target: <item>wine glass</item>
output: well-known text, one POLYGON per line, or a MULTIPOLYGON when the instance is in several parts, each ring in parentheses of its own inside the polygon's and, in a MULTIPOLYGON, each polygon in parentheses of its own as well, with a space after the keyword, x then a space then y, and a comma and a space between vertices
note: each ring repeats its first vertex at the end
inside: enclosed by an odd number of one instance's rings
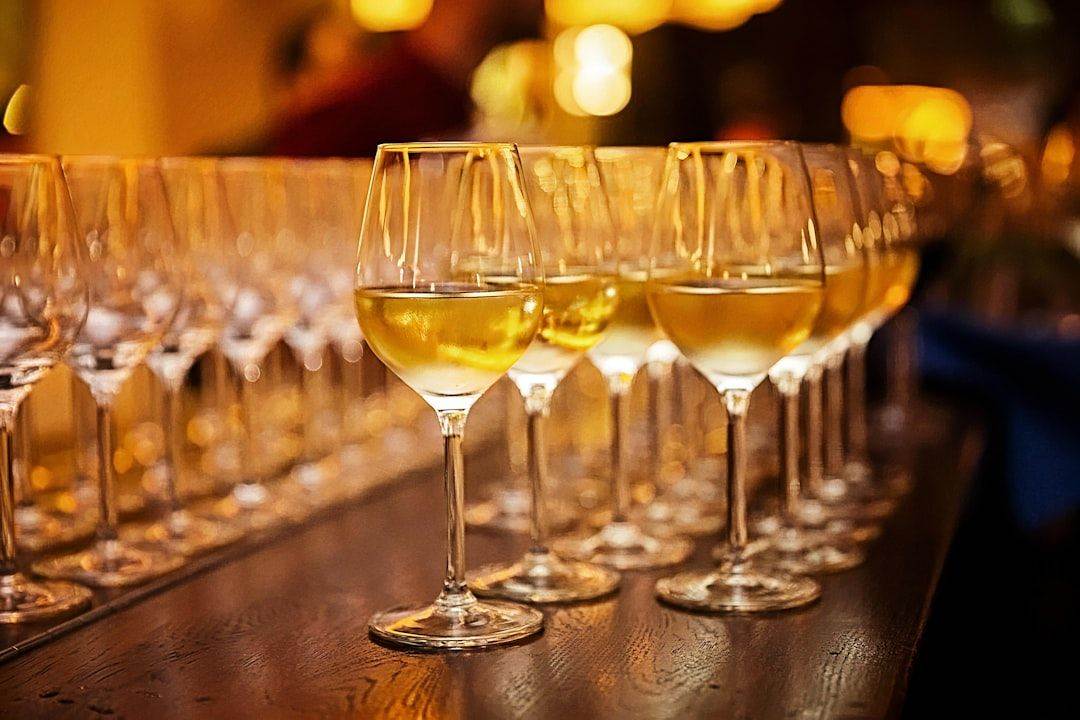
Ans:
MULTIPOLYGON (((863 560, 862 552, 825 529, 825 519, 814 501, 801 498, 799 406, 801 384, 808 372, 818 373, 830 345, 851 327, 862 307, 867 279, 866 251, 862 239, 858 201, 848 161, 847 149, 838 146, 805 144, 800 146, 808 174, 814 210, 816 234, 825 263, 825 284, 822 308, 809 338, 769 369, 769 377, 780 394, 779 438, 780 442, 779 512, 755 524, 755 530, 768 538, 770 560, 789 571, 808 574, 837 571, 853 567, 863 560)), ((820 415, 808 417, 808 426, 820 426, 820 415)), ((819 267, 813 265, 808 271, 816 275, 819 267)))
POLYGON ((394 643, 425 648, 467 648, 510 642, 540 631, 543 616, 532 608, 503 600, 478 600, 465 584, 462 439, 468 412, 479 397, 524 355, 541 324, 543 271, 517 149, 509 143, 409 143, 378 146, 360 234, 355 292, 356 310, 361 330, 372 351, 435 411, 444 439, 448 555, 443 590, 432 604, 402 606, 376 613, 368 626, 375 636, 394 643))
POLYGON ((217 345, 229 362, 233 377, 242 432, 234 464, 238 471, 230 494, 218 510, 248 530, 260 530, 280 520, 264 482, 277 470, 262 439, 267 431, 266 423, 255 423, 251 415, 254 404, 251 387, 262 377, 264 360, 293 322, 295 312, 287 286, 283 249, 289 239, 285 222, 283 161, 272 159, 238 158, 170 160, 166 167, 166 180, 172 196, 186 209, 190 231, 199 237, 207 282, 222 309, 222 326, 217 345))
MULTIPOLYGON (((667 338, 659 337, 647 348, 645 360, 648 383, 647 437, 650 449, 648 477, 656 486, 656 495, 642 510, 639 519, 658 529, 662 527, 679 534, 702 534, 716 532, 723 523, 714 484, 685 472, 674 478, 665 478, 661 465, 665 440, 659 409, 659 398, 664 381, 674 381, 676 361, 681 360, 678 350, 667 338)), ((647 248, 656 218, 656 204, 668 148, 657 146, 609 146, 596 148, 596 156, 607 192, 617 234, 620 239, 637 238, 640 248, 647 248)))
POLYGON ((655 534, 631 516, 630 475, 625 458, 630 389, 637 371, 646 363, 650 349, 664 340, 649 311, 644 294, 649 261, 649 228, 655 213, 655 192, 659 182, 653 173, 658 173, 653 153, 646 149, 631 151, 605 150, 600 167, 616 230, 615 250, 610 259, 610 274, 614 276, 620 302, 602 340, 588 351, 588 357, 605 379, 610 399, 611 464, 610 471, 612 512, 610 521, 596 533, 575 534, 558 539, 554 544, 555 551, 561 555, 611 566, 621 570, 661 567, 682 562, 692 550, 689 540, 674 534, 655 534))
POLYGON ((43 576, 76 579, 94 586, 109 587, 137 584, 176 569, 183 563, 184 557, 165 544, 129 541, 118 535, 118 508, 114 478, 111 406, 125 381, 164 335, 183 302, 184 287, 177 260, 175 238, 160 170, 157 161, 109 157, 64 157, 63 163, 86 252, 89 307, 86 321, 77 336, 66 360, 76 376, 88 386, 96 406, 99 501, 99 515, 95 541, 88 549, 40 561, 33 566, 43 576))
POLYGON ((20 572, 16 557, 14 439, 19 406, 35 385, 64 355, 85 319, 88 305, 84 263, 77 241, 75 220, 60 164, 56 157, 35 155, 0 155, 0 356, 0 449, 3 453, 0 482, 0 623, 32 622, 71 612, 88 604, 92 593, 83 586, 63 581, 33 581, 20 572))
POLYGON ((234 542, 242 534, 240 528, 221 519, 193 512, 183 506, 179 491, 182 448, 185 429, 177 412, 185 377, 197 359, 215 345, 221 332, 223 309, 207 278, 207 268, 212 261, 200 219, 200 209, 194 196, 189 196, 167 179, 190 162, 201 162, 182 158, 166 158, 161 160, 163 180, 175 234, 174 270, 185 290, 174 320, 162 339, 148 354, 145 362, 162 386, 161 407, 161 423, 165 438, 162 462, 168 507, 166 517, 150 525, 144 532, 147 539, 166 542, 183 555, 194 555, 234 542))
POLYGON ((589 600, 612 592, 618 587, 619 573, 592 563, 560 558, 548 548, 547 504, 549 499, 544 423, 550 412, 552 395, 563 378, 601 337, 618 306, 614 279, 607 273, 607 260, 614 248, 610 215, 592 150, 584 147, 553 147, 523 146, 519 148, 544 267, 543 314, 539 332, 523 356, 507 372, 524 399, 527 422, 527 461, 531 487, 531 542, 528 550, 518 562, 483 567, 470 576, 469 584, 477 593, 537 603, 589 600))
POLYGON ((881 235, 873 237, 874 263, 866 310, 849 331, 850 343, 847 358, 847 388, 848 440, 845 475, 856 483, 870 481, 871 471, 867 456, 866 381, 866 348, 873 334, 899 312, 907 302, 918 274, 919 257, 913 241, 916 228, 914 206, 898 176, 899 164, 893 156, 891 164, 885 156, 880 164, 876 158, 859 154, 853 150, 853 171, 861 180, 869 202, 881 202, 881 235), (879 184, 881 193, 875 192, 879 184))
POLYGON ((745 422, 751 394, 775 364, 811 337, 823 301, 824 261, 817 237, 807 176, 798 145, 790 142, 672 144, 669 150, 646 290, 650 310, 667 336, 722 395, 728 414, 728 551, 717 568, 688 571, 657 581, 656 590, 661 599, 684 608, 736 612, 780 610, 805 604, 818 598, 821 587, 813 580, 783 572, 776 565, 749 552, 746 513, 747 448, 745 422))

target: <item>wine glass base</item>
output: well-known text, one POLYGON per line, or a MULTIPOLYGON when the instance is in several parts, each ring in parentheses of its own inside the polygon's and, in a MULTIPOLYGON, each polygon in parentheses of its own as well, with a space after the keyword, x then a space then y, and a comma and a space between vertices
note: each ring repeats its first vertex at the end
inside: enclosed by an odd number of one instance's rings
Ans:
POLYGON ((33 564, 34 572, 46 577, 75 580, 94 587, 121 587, 139 584, 168 573, 181 567, 185 561, 184 557, 164 546, 141 545, 118 540, 98 541, 85 551, 49 558, 33 564))
POLYGON ((245 532, 259 532, 283 521, 270 507, 270 501, 265 501, 260 504, 240 503, 231 495, 217 502, 214 509, 214 514, 235 525, 245 532))
POLYGON ((859 549, 833 541, 827 532, 784 523, 767 538, 769 545, 763 556, 765 561, 780 569, 793 574, 806 575, 824 574, 838 572, 853 568, 864 562, 865 554, 859 549))
POLYGON ((632 514, 632 518, 647 527, 649 531, 657 535, 687 535, 691 536, 710 535, 719 532, 724 523, 724 518, 719 508, 705 505, 701 503, 675 499, 669 500, 660 497, 632 514))
MULTIPOLYGON (((527 534, 531 526, 531 501, 528 491, 504 488, 494 493, 488 500, 468 505, 465 510, 465 521, 469 527, 491 531, 518 534, 527 534)), ((575 519, 572 510, 566 503, 550 498, 546 504, 547 514, 545 520, 550 528, 557 532, 570 526, 575 519)))
POLYGON ((497 600, 474 600, 465 605, 452 608, 442 607, 438 604, 399 607, 376 613, 369 622, 369 630, 376 637, 395 644, 424 649, 463 649, 484 647, 514 642, 539 632, 543 626, 543 615, 537 610, 516 603, 497 600))
POLYGON ((92 595, 90 590, 80 585, 63 581, 32 581, 19 572, 9 576, 0 577, 0 623, 9 624, 40 621, 68 614, 82 609, 89 605, 92 595))
POLYGON ((826 512, 835 517, 858 520, 881 520, 889 516, 895 510, 896 504, 895 500, 885 497, 872 485, 853 483, 842 477, 832 477, 824 480, 821 494, 814 498, 827 508, 826 512))
POLYGON ((591 600, 610 594, 618 588, 620 576, 616 571, 595 564, 574 560, 563 560, 552 552, 542 553, 528 553, 521 561, 507 565, 487 565, 470 575, 469 586, 478 595, 503 598, 533 603, 555 603, 591 600))
POLYGON ((621 570, 649 569, 673 565, 684 561, 692 550, 691 542, 681 536, 659 537, 648 534, 637 525, 629 522, 612 522, 595 534, 567 536, 553 542, 553 550, 561 556, 609 566, 621 570))
MULTIPOLYGON (((824 505, 814 500, 802 499, 795 510, 796 520, 800 527, 820 532, 831 543, 845 544, 870 542, 881 535, 881 525, 867 520, 855 520, 832 515, 832 506, 824 505)), ((777 513, 756 518, 751 525, 756 535, 766 537, 776 534, 783 526, 783 520, 777 513)))
POLYGON ((17 546, 34 553, 40 552, 50 548, 76 544, 90 539, 93 535, 96 524, 95 519, 86 514, 72 515, 44 511, 36 508, 20 508, 16 510, 16 524, 17 546))
POLYGON ((688 610, 735 613, 771 612, 795 608, 811 603, 820 597, 821 586, 811 578, 787 574, 772 566, 755 559, 735 564, 726 563, 713 570, 686 571, 657 581, 655 589, 658 597, 665 602, 688 610))
POLYGON ((174 513, 172 517, 149 526, 141 531, 141 538, 150 542, 167 544, 174 550, 185 556, 194 556, 226 546, 239 540, 244 534, 242 529, 230 523, 217 519, 195 515, 186 510, 174 513))

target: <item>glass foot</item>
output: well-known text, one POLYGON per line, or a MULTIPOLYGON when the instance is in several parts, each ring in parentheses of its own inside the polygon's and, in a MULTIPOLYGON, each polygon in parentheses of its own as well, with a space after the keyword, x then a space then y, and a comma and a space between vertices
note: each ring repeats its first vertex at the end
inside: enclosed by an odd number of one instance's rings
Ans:
MULTIPOLYGON (((528 490, 521 488, 499 488, 488 500, 468 505, 465 511, 465 520, 469 527, 499 532, 524 534, 529 532, 531 525, 531 498, 528 490)), ((549 499, 546 506, 547 512, 546 521, 551 529, 557 532, 570 526, 574 520, 574 515, 570 507, 565 503, 555 499, 549 499)))
POLYGON ((713 570, 688 571, 657 581, 655 590, 659 598, 668 603, 690 610, 739 613, 778 611, 798 607, 812 602, 820 597, 821 586, 811 578, 787 574, 773 566, 754 559, 736 563, 725 563, 713 570))
POLYGON ((76 580, 94 587, 120 587, 139 584, 177 569, 184 564, 183 556, 165 547, 146 544, 140 545, 119 540, 99 541, 85 551, 49 558, 33 564, 33 570, 44 577, 76 580))
POLYGON ((724 524, 724 518, 720 508, 714 505, 707 505, 699 501, 660 497, 633 513, 632 517, 648 527, 651 532, 658 535, 689 535, 694 536, 716 534, 724 524))
MULTIPOLYGON (((831 542, 845 544, 870 542, 881 535, 881 526, 873 521, 860 519, 850 519, 836 514, 837 510, 843 510, 843 506, 829 506, 810 499, 802 499, 795 512, 798 522, 802 527, 820 532, 831 542)), ((783 524, 779 515, 774 513, 757 518, 752 522, 752 528, 757 535, 767 537, 777 533, 783 524)))
POLYGON ((864 561, 865 557, 864 553, 856 547, 849 547, 834 541, 827 532, 788 524, 780 524, 778 528, 768 536, 768 547, 762 558, 779 569, 793 574, 810 575, 838 572, 856 567, 864 561))
POLYGON ((894 511, 896 504, 895 500, 882 496, 872 485, 861 483, 854 483, 842 477, 832 477, 825 480, 820 494, 815 499, 827 508, 827 512, 834 517, 858 520, 881 520, 887 517, 894 511))
POLYGON ((395 644, 427 649, 460 649, 490 646, 512 642, 539 632, 543 626, 543 615, 535 609, 512 602, 496 600, 477 600, 469 591, 456 596, 443 595, 432 604, 425 606, 404 606, 376 613, 369 622, 369 631, 377 637, 395 644))
POLYGON ((196 515, 186 510, 173 512, 167 520, 150 525, 142 531, 142 538, 150 542, 167 544, 174 550, 186 556, 196 555, 226 546, 240 539, 243 535, 242 529, 230 523, 221 520, 196 515))
POLYGON ((659 537, 648 534, 637 525, 629 522, 612 522, 593 535, 578 535, 561 538, 553 543, 553 550, 559 555, 609 566, 622 570, 644 569, 662 567, 680 563, 688 557, 692 549, 691 542, 681 536, 659 537))
POLYGON ((237 526, 244 532, 257 532, 268 528, 278 523, 283 519, 272 510, 269 498, 269 492, 260 485, 258 495, 249 497, 246 491, 236 492, 236 487, 230 495, 217 502, 214 509, 215 514, 237 526))
POLYGON ((0 577, 0 623, 10 624, 43 620, 74 612, 88 605, 92 595, 90 590, 80 585, 62 581, 32 581, 20 573, 0 577))
POLYGON ((620 576, 616 571, 595 564, 573 560, 564 560, 552 553, 530 553, 520 561, 509 565, 491 565, 483 567, 470 575, 469 586, 476 594, 534 603, 553 603, 591 600, 614 592, 618 587, 620 576))
POLYGON ((71 515, 45 511, 37 507, 21 507, 16 509, 16 522, 17 546, 35 553, 54 547, 75 544, 92 538, 96 524, 96 519, 87 514, 71 515))

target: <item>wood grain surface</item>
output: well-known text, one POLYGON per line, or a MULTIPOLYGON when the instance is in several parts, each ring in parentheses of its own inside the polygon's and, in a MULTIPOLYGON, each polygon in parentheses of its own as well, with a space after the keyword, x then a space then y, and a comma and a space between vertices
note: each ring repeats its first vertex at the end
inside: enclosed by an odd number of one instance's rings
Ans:
MULTIPOLYGON (((382 717, 423 718, 873 718, 898 716, 911 663, 977 454, 977 435, 956 424, 931 444, 912 452, 915 486, 859 569, 825 579, 823 600, 804 610, 771 616, 739 617, 690 614, 660 605, 653 597, 652 583, 666 571, 626 574, 618 596, 591 604, 548 608, 544 634, 513 647, 458 653, 403 652, 373 643, 365 624, 373 610, 410 600, 429 600, 438 592, 444 559, 441 481, 436 472, 422 472, 246 555, 207 570, 128 607, 0 664, 0 718, 72 717, 173 718, 382 717)), ((469 565, 511 557, 522 549, 522 539, 470 532, 469 565)), ((493 451, 468 458, 471 478, 497 477, 503 458, 493 451)), ((704 563, 712 538, 699 542, 695 562, 704 563)))

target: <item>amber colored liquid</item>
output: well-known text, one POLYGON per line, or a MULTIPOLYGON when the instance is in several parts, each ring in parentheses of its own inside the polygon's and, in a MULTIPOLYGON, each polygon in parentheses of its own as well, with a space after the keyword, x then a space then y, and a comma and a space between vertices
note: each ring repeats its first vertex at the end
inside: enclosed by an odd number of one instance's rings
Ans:
POLYGON ((844 332, 857 318, 862 307, 866 292, 867 274, 864 266, 861 264, 848 267, 827 266, 825 272, 826 282, 820 311, 809 338, 794 352, 799 355, 811 355, 844 332))
POLYGON ((542 311, 542 289, 533 285, 485 285, 446 283, 424 288, 364 288, 355 291, 356 312, 363 335, 376 355, 407 384, 421 394, 444 396, 478 395, 495 382, 524 354, 539 328, 542 311))
POLYGON ((902 308, 907 302, 918 273, 919 261, 918 253, 913 250, 901 250, 888 252, 871 264, 868 275, 867 292, 863 315, 878 318, 882 321, 890 317, 902 308))
POLYGON ((809 338, 821 306, 823 291, 820 283, 801 279, 756 278, 744 279, 683 278, 649 283, 648 300, 655 318, 668 337, 691 363, 712 380, 756 378, 763 375, 774 364, 809 338))
POLYGON ((517 372, 533 375, 562 375, 569 371, 584 353, 600 341, 618 305, 618 297, 613 278, 587 274, 547 276, 543 292, 544 306, 539 332, 522 358, 511 368, 511 374, 517 372))
POLYGON ((619 276, 615 281, 618 294, 618 305, 604 338, 590 351, 590 355, 601 359, 609 357, 618 358, 630 358, 641 363, 650 346, 662 338, 650 311, 646 295, 646 285, 647 273, 643 271, 619 276))

